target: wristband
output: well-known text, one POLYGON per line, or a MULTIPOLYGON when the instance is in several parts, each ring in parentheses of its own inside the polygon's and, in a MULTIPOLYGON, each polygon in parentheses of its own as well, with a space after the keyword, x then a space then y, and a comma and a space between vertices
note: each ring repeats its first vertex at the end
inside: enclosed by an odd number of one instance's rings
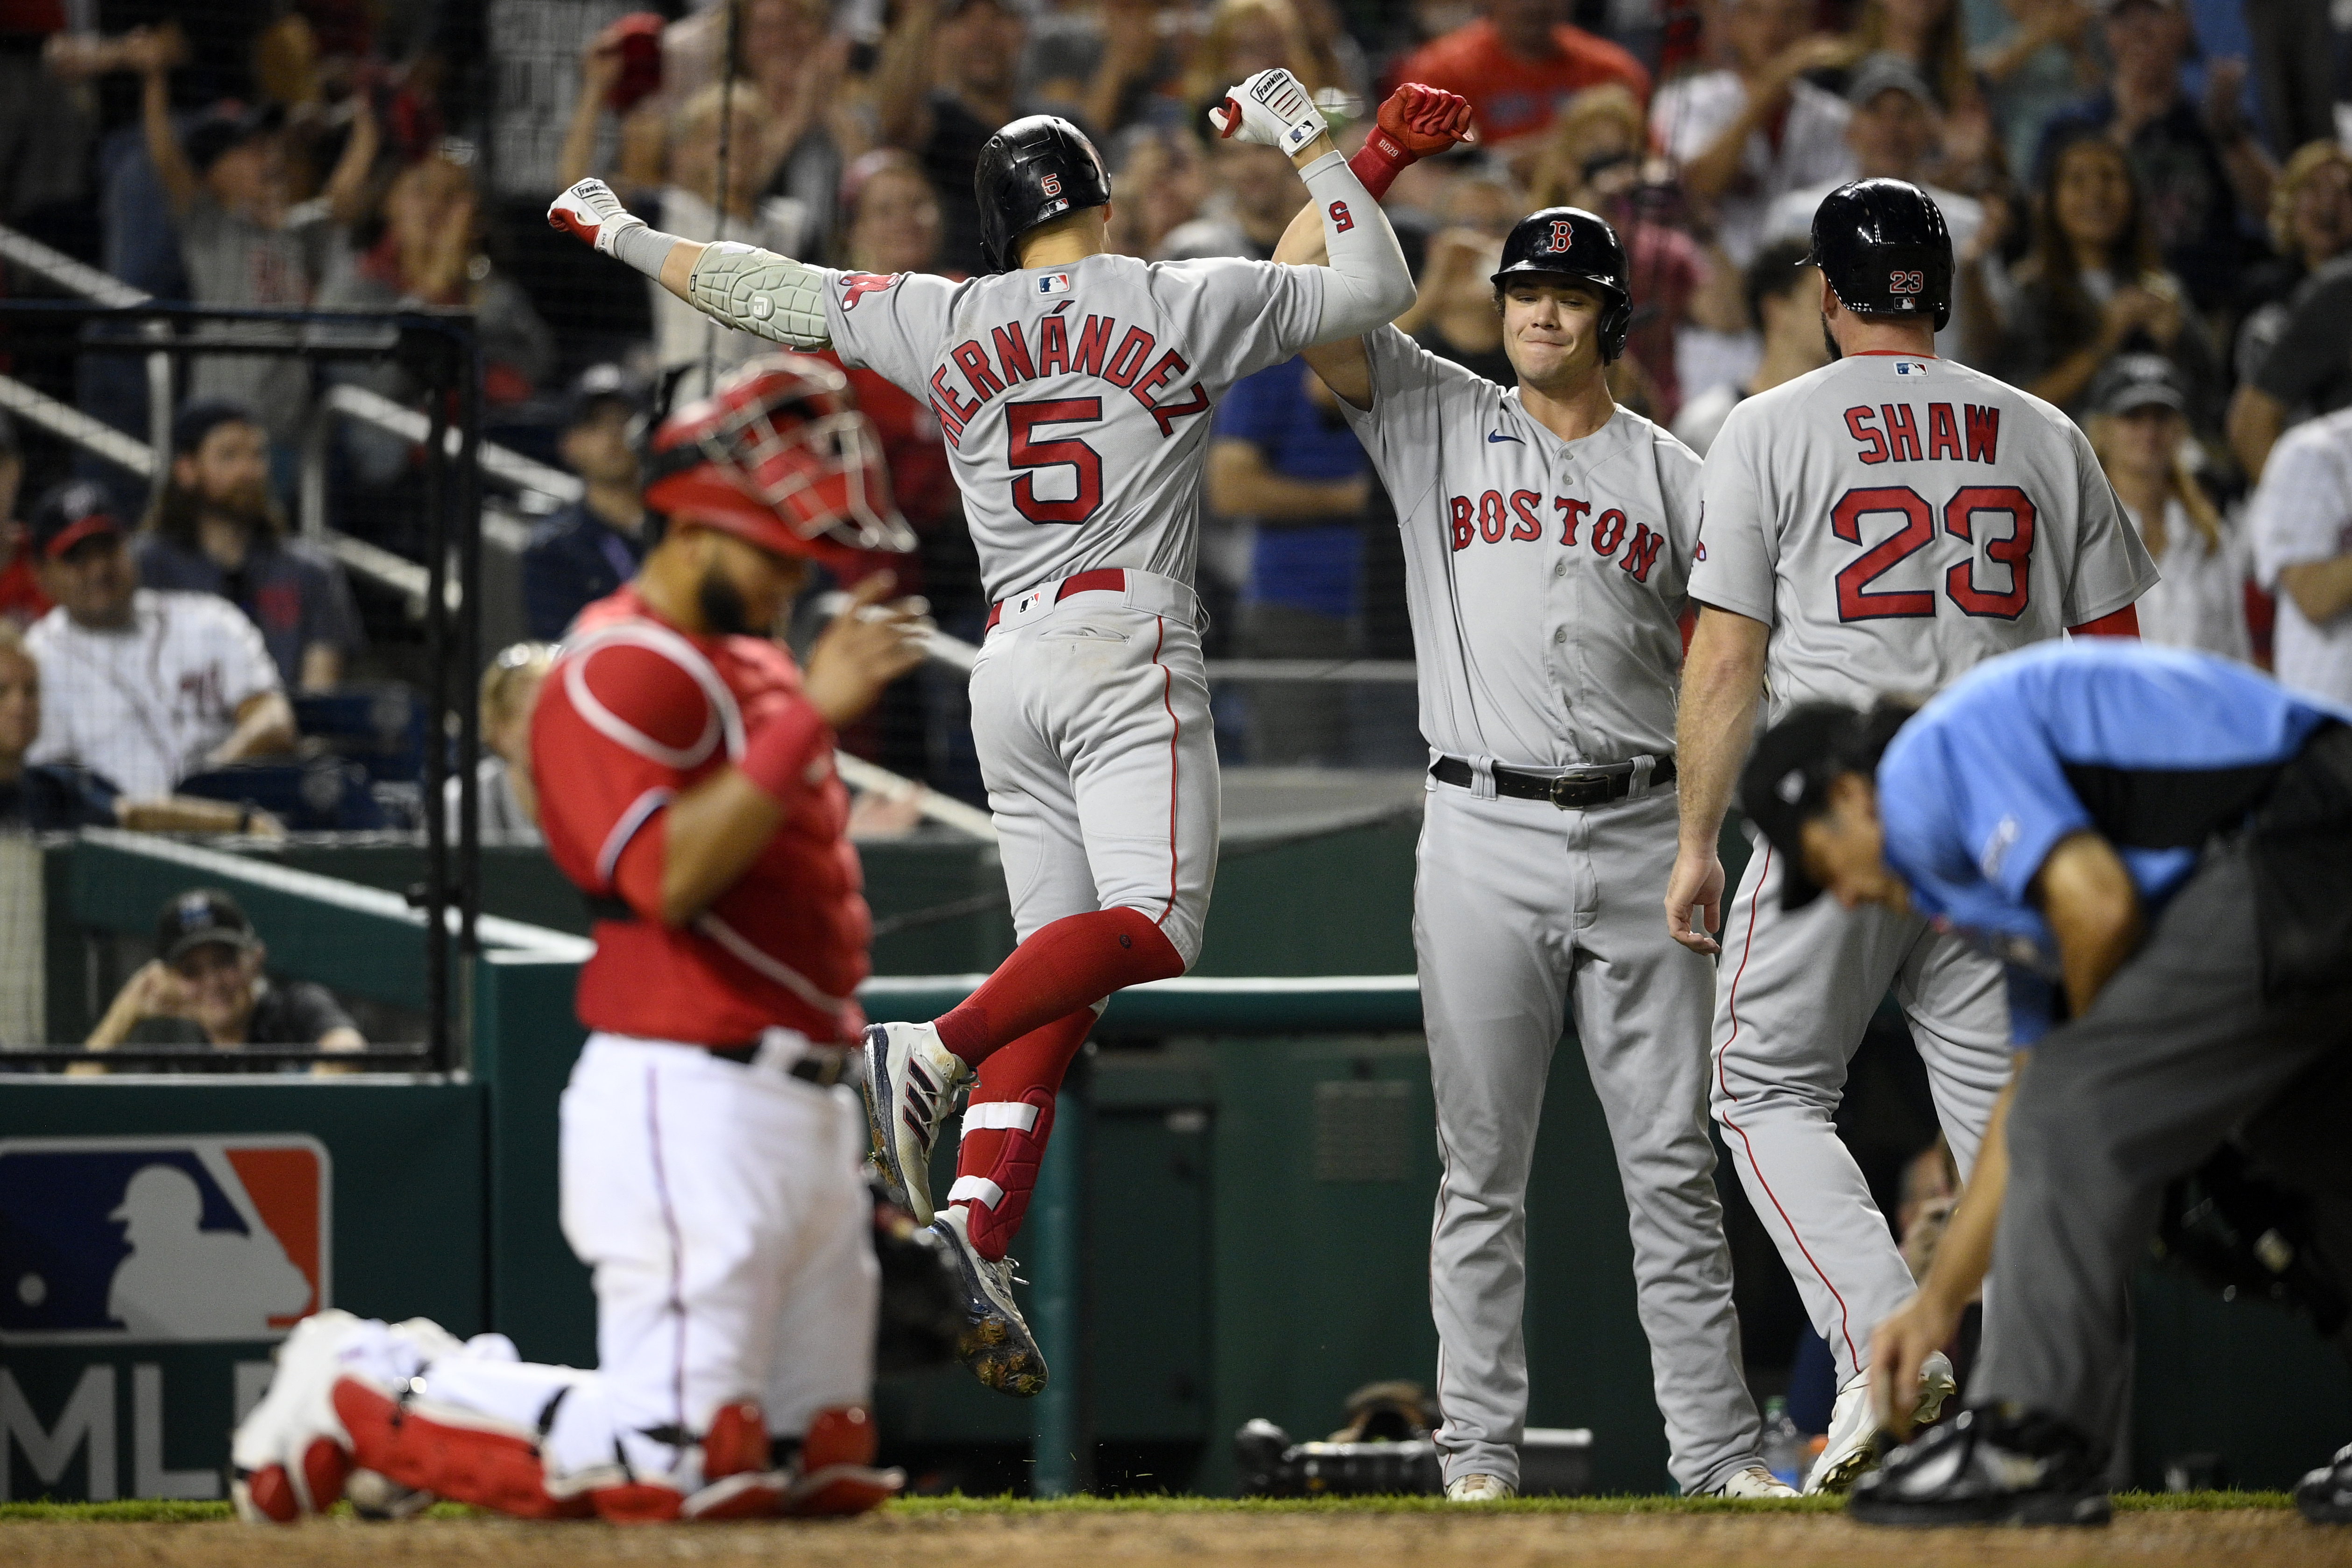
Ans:
POLYGON ((795 702, 752 734, 738 767, 758 788, 785 806, 825 778, 832 771, 833 731, 812 704, 795 702))
POLYGON ((1375 125, 1363 146, 1349 161, 1349 165, 1374 200, 1382 199, 1396 176, 1405 168, 1417 162, 1418 158, 1381 127, 1375 125))

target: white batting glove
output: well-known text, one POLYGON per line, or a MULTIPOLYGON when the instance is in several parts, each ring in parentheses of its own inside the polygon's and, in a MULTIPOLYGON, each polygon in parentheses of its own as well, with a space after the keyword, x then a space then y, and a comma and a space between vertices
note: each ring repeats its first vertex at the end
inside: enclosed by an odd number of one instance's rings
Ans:
POLYGON ((604 255, 613 255, 615 239, 631 228, 646 228, 645 221, 629 213, 605 182, 591 177, 574 184, 553 202, 548 211, 550 226, 566 232, 604 255))
POLYGON ((1276 68, 1257 72, 1229 90, 1223 101, 1207 111, 1220 137, 1274 146, 1293 156, 1329 128, 1304 86, 1286 68, 1276 68))

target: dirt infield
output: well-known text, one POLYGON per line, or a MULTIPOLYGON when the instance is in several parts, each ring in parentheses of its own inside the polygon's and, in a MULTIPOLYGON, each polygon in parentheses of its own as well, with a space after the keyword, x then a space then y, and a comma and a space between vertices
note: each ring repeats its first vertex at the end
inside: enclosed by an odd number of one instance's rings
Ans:
POLYGON ((394 1565, 495 1563, 500 1568, 588 1568, 642 1563, 880 1568, 950 1563, 959 1568, 1510 1568, 1580 1563, 1670 1568, 1886 1564, 1930 1568, 1941 1565, 2241 1564, 2284 1568, 2352 1563, 2352 1530, 2318 1529, 2279 1507, 2125 1510, 2105 1531, 1892 1531, 1857 1527, 1834 1511, 1789 1509, 1617 1511, 1519 1510, 1475 1515, 1433 1510, 980 1505, 916 1504, 849 1523, 620 1529, 593 1524, 530 1525, 499 1520, 433 1518, 394 1526, 338 1519, 264 1533, 226 1521, 134 1522, 21 1520, 0 1523, 0 1560, 29 1568, 123 1564, 205 1568, 391 1568, 394 1565))

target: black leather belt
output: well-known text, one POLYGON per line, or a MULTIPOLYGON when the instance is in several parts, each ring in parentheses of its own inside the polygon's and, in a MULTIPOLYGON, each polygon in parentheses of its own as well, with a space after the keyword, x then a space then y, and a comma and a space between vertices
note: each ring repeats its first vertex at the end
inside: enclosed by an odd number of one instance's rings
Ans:
MULTIPOLYGON (((1557 777, 1524 773, 1497 766, 1491 770, 1498 796, 1547 801, 1560 809, 1581 809, 1624 799, 1632 791, 1635 767, 1630 763, 1570 770, 1557 777)), ((1475 770, 1467 761, 1444 756, 1430 770, 1437 781, 1466 789, 1474 784, 1475 770)), ((1677 771, 1673 757, 1657 759, 1648 783, 1653 790, 1673 780, 1677 771)))
MULTIPOLYGON (((845 1049, 824 1047, 813 1047, 787 1070, 792 1077, 828 1089, 842 1081, 849 1071, 853 1053, 845 1049)), ((761 1044, 755 1040, 740 1046, 705 1047, 714 1057, 748 1067, 756 1061, 761 1044)))

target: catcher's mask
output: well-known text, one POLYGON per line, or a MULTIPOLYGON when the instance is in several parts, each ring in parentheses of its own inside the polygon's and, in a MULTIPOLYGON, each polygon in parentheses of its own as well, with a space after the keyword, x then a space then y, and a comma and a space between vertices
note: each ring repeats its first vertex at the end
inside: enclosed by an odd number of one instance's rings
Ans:
POLYGON ((721 380, 709 395, 670 415, 654 434, 646 464, 646 505, 675 521, 692 521, 727 531, 763 549, 840 567, 856 565, 858 552, 910 552, 917 539, 894 506, 878 435, 856 405, 842 371, 808 355, 780 353, 756 358, 721 380))

